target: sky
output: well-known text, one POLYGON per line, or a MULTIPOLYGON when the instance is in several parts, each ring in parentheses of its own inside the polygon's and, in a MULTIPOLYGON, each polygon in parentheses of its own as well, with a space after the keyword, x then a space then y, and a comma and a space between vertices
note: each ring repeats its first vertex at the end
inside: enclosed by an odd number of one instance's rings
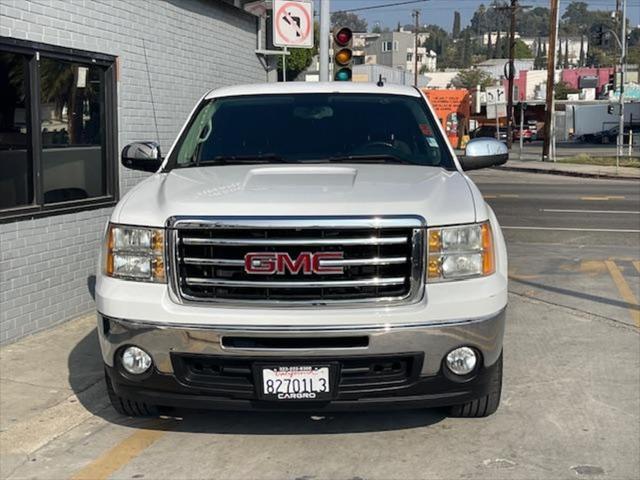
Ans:
MULTIPOLYGON (((430 0, 419 3, 354 12, 367 20, 370 30, 378 21, 382 27, 396 28, 398 21, 403 25, 412 23, 411 12, 415 9, 421 10, 421 24, 436 24, 450 32, 452 27, 454 9, 461 13, 462 28, 467 25, 477 7, 482 3, 489 4, 491 0, 430 0)), ((397 3, 404 0, 331 0, 331 11, 352 9, 393 3, 397 3)), ((627 0, 627 15, 632 26, 640 25, 640 0, 627 0)), ((615 10, 616 0, 584 0, 592 10, 615 10)), ((549 0, 521 0, 521 5, 542 6, 549 7, 549 0)), ((569 4, 570 0, 560 0, 561 11, 569 4)), ((315 0, 316 11, 319 6, 319 0, 315 0)))

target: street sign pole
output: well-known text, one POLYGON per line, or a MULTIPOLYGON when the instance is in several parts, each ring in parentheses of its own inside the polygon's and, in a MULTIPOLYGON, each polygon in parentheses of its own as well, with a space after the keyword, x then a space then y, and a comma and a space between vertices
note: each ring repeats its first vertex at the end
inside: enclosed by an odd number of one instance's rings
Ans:
POLYGON ((320 0, 320 29, 319 52, 320 67, 319 75, 320 81, 326 82, 329 81, 329 46, 330 24, 330 0, 320 0))
POLYGON ((619 166, 620 157, 623 156, 624 144, 624 88, 626 61, 626 46, 627 42, 626 27, 626 8, 627 4, 626 0, 623 0, 622 11, 622 25, 621 50, 620 89, 619 108, 620 106, 619 128, 617 145, 616 164, 617 169, 619 166))
POLYGON ((287 47, 284 47, 283 50, 282 62, 283 72, 282 70, 283 78, 283 82, 285 82, 287 81, 286 74, 286 61, 287 51, 287 47))

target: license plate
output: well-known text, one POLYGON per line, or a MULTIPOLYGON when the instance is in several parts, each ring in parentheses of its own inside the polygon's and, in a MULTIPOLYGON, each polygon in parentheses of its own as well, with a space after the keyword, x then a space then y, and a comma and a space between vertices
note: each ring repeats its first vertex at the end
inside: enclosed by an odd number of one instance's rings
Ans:
POLYGON ((295 401, 314 400, 324 400, 332 398, 331 369, 328 365, 318 366, 302 365, 298 366, 260 366, 262 380, 261 385, 261 397, 266 400, 291 400, 295 401))

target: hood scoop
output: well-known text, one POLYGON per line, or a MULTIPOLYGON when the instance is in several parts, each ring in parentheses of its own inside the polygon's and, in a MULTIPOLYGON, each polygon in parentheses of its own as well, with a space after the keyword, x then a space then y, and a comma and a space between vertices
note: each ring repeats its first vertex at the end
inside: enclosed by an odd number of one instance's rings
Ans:
POLYGON ((259 190, 301 188, 325 191, 347 190, 353 188, 357 174, 357 170, 353 168, 328 166, 329 167, 307 166, 256 168, 247 173, 244 184, 244 190, 259 190))

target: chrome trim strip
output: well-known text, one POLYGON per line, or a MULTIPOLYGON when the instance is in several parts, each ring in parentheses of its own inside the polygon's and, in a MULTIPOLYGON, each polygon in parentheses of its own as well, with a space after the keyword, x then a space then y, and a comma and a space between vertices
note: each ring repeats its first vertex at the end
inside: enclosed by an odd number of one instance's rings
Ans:
POLYGON ((309 229, 338 228, 424 228, 427 224, 423 217, 415 215, 398 215, 394 216, 289 216, 255 217, 251 216, 231 217, 185 216, 178 216, 170 217, 166 223, 167 228, 195 229, 208 228, 250 229, 255 228, 291 228, 295 227, 309 229))
MULTIPOLYGON (((351 259, 333 260, 320 260, 320 265, 329 267, 336 266, 377 266, 399 264, 406 263, 407 257, 376 257, 374 258, 351 259)), ((186 264, 193 265, 228 266, 245 266, 245 261, 241 259, 217 259, 186 257, 181 260, 186 264)))
POLYGON ((245 261, 241 259, 239 260, 234 259, 196 258, 190 257, 186 257, 181 260, 186 264, 193 265, 199 265, 222 266, 245 266, 245 261))
POLYGON ((355 287, 378 286, 386 286, 403 284, 406 280, 405 277, 375 278, 356 280, 314 281, 249 281, 202 278, 186 277, 185 282, 190 285, 225 287, 264 288, 308 288, 355 287))
POLYGON ((181 242, 186 245, 227 246, 274 246, 297 245, 389 245, 407 243, 408 237, 379 237, 357 238, 347 238, 343 239, 335 238, 300 238, 280 239, 274 238, 254 239, 214 238, 196 238, 182 237, 181 242))
POLYGON ((227 332, 260 333, 297 333, 320 332, 324 333, 347 332, 375 332, 422 328, 457 327, 492 320, 506 313, 506 306, 493 314, 474 318, 458 320, 446 320, 429 322, 409 323, 380 323, 356 325, 324 325, 320 326, 298 325, 267 326, 257 325, 230 325, 226 324, 218 325, 184 324, 174 322, 166 323, 115 318, 100 314, 111 321, 123 324, 132 328, 146 329, 147 328, 191 330, 217 331, 223 334, 227 332))
POLYGON ((329 267, 334 266, 377 266, 397 264, 401 264, 407 261, 407 257, 377 257, 373 258, 353 259, 331 260, 320 260, 320 265, 329 267))

